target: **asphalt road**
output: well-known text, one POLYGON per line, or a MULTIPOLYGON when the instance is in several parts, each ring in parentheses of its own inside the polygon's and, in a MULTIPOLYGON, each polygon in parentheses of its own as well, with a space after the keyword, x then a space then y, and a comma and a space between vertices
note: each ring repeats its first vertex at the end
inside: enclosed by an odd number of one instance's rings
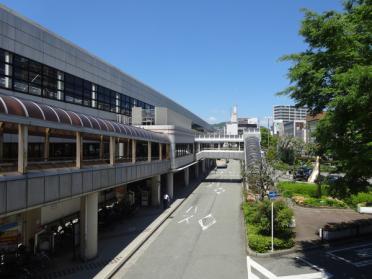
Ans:
MULTIPOLYGON (((311 273, 321 269, 329 278, 346 279, 368 279, 372 278, 372 244, 370 238, 362 241, 340 245, 334 245, 326 249, 317 249, 284 255, 277 258, 264 258, 252 257, 256 262, 268 270, 279 276, 311 273)), ((305 278, 303 274, 297 278, 305 278)))
POLYGON ((240 207, 242 199, 241 185, 238 181, 240 174, 239 161, 230 161, 227 169, 218 169, 217 172, 212 172, 196 189, 183 204, 135 254, 120 268, 113 278, 141 279, 146 278, 157 279, 194 278, 213 279, 222 278, 247 279, 247 268, 245 248, 245 239, 240 207))

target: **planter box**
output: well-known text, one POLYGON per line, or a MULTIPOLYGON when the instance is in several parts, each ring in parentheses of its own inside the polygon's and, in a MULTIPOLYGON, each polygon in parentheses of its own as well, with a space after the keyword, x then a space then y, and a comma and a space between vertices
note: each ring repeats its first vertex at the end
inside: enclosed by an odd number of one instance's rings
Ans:
POLYGON ((333 240, 347 238, 352 237, 357 235, 357 229, 355 228, 351 228, 349 229, 343 229, 335 231, 329 231, 322 229, 321 228, 320 236, 322 239, 323 240, 333 240))
POLYGON ((361 226, 351 228, 347 228, 333 231, 333 230, 320 229, 319 232, 319 237, 323 240, 332 240, 348 238, 366 234, 368 234, 372 233, 372 225, 359 225, 361 226))
POLYGON ((360 214, 361 213, 372 214, 372 207, 370 207, 358 205, 357 210, 360 214))

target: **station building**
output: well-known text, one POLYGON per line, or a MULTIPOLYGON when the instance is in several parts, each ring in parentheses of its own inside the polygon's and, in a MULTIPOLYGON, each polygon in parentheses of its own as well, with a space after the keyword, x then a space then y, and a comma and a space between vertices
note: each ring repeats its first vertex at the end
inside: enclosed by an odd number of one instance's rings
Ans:
POLYGON ((120 203, 129 208, 135 206, 159 206, 162 194, 167 193, 173 198, 179 187, 187 187, 193 177, 197 178, 215 163, 210 159, 197 160, 195 149, 195 134, 211 130, 210 125, 184 107, 148 86, 79 47, 0 4, 0 249, 12 249, 19 243, 23 243, 31 250, 37 251, 42 243, 54 250, 55 237, 61 227, 72 226, 74 245, 79 246, 81 259, 88 260, 97 256, 98 212, 104 210, 109 204, 120 203))

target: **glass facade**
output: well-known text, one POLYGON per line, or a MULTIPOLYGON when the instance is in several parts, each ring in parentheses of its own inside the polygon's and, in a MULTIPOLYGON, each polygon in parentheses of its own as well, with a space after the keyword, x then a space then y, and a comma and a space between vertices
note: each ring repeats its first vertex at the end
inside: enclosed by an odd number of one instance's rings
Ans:
POLYGON ((135 106, 145 109, 154 109, 154 106, 99 85, 37 62, 22 56, 0 49, 0 87, 24 93, 89 107, 124 115, 131 116, 131 109, 135 106))
POLYGON ((177 157, 181 157, 193 154, 193 144, 176 144, 175 149, 175 156, 177 157))

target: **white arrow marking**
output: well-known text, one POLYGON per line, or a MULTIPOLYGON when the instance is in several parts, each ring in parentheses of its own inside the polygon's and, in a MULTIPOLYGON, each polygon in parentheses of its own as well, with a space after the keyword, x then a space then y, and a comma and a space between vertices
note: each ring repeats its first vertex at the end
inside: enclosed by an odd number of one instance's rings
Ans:
POLYGON ((192 215, 190 216, 185 218, 179 221, 178 223, 187 222, 185 223, 189 224, 189 220, 194 216, 192 215))

